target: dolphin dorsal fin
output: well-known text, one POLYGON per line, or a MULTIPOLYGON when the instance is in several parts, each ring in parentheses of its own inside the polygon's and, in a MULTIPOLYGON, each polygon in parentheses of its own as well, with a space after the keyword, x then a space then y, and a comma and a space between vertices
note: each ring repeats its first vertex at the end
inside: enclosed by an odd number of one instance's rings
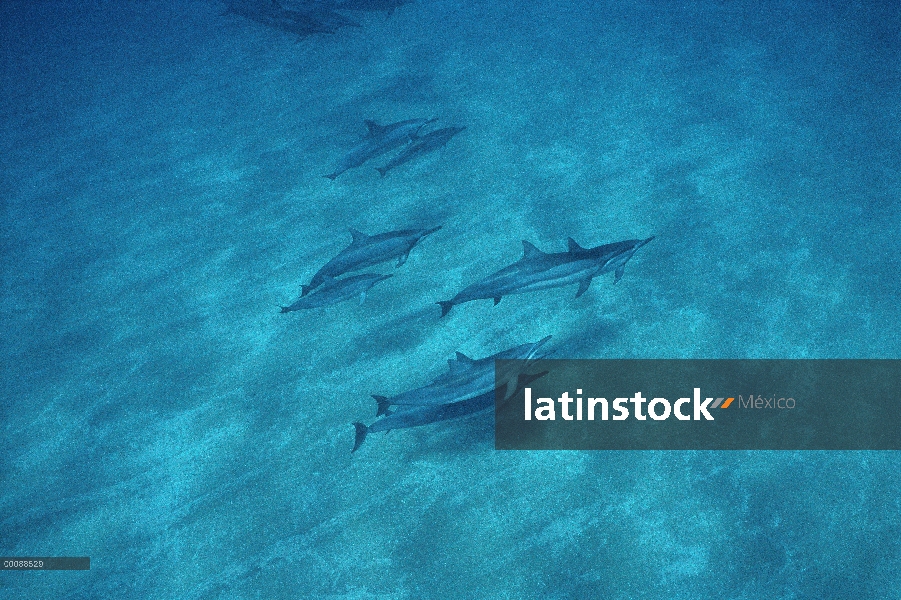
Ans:
POLYGON ((469 367, 474 361, 462 353, 458 351, 455 359, 449 359, 448 362, 450 375, 455 375, 460 373, 469 367))
POLYGON ((571 236, 568 240, 568 252, 575 252, 584 251, 585 249, 578 244, 571 236))
POLYGON ((456 360, 463 364, 469 364, 475 361, 461 352, 457 351, 456 354, 456 360))
POLYGON ((351 227, 348 227, 348 231, 352 236, 352 243, 360 243, 364 241, 370 236, 357 230, 351 227))
POLYGON ((526 240, 522 240, 523 248, 523 259, 527 259, 539 257, 545 254, 532 244, 526 240))
POLYGON ((384 127, 372 120, 365 120, 364 122, 367 128, 370 135, 378 135, 383 131, 384 127))

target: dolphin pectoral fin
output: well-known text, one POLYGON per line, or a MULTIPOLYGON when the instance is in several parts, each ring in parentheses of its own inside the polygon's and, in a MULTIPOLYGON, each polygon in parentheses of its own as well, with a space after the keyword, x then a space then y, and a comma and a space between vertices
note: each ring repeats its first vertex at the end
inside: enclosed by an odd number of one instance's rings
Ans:
POLYGON ((506 404, 512 400, 516 394, 525 389, 525 387, 534 381, 548 374, 550 371, 545 371, 535 374, 519 373, 515 378, 508 381, 495 389, 495 398, 496 406, 502 403, 506 404))
POLYGON ((624 266, 626 265, 621 265, 615 270, 614 284, 618 282, 623 276, 624 272, 624 266))
POLYGON ((399 267, 403 265, 407 260, 409 256, 409 250, 408 252, 400 256, 396 265, 396 267, 399 267))
POLYGON ((502 296, 498 296, 493 298, 494 302, 494 306, 498 305, 500 302, 502 298, 502 296))
POLYGON ((520 373, 517 378, 516 387, 514 394, 536 380, 547 375, 550 371, 541 371, 543 372, 532 374, 520 373))
POLYGON ((441 306, 442 311, 441 318, 448 314, 451 309, 455 306, 453 301, 440 301, 436 303, 441 306))
POLYGON ((592 277, 587 277, 580 282, 579 288, 575 297, 578 298, 582 295, 588 290, 592 281, 592 277))
POLYGON ((377 404, 377 412, 376 417, 384 415, 390 414, 391 411, 389 410, 390 402, 388 398, 384 396, 376 395, 371 396, 376 400, 377 404))
POLYGON ((355 430, 355 439, 354 446, 351 453, 354 453, 364 442, 366 438, 368 432, 368 428, 364 424, 357 422, 353 423, 355 430))
POLYGON ((505 400, 510 398, 516 391, 516 382, 509 380, 505 382, 495 390, 496 399, 505 400), (503 395, 499 397, 498 394, 502 393, 503 395))

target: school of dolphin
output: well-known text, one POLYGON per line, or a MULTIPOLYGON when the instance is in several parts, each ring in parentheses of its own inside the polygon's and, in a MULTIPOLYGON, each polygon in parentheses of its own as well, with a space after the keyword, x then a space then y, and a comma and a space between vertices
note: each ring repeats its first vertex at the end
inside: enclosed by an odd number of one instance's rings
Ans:
POLYGON ((226 7, 225 15, 236 15, 274 29, 296 35, 302 38, 316 34, 333 34, 343 27, 362 27, 361 23, 345 15, 344 12, 371 12, 384 11, 390 16, 396 9, 409 1, 407 0, 236 0, 226 0, 226 7))
POLYGON ((465 127, 449 127, 436 130, 424 135, 419 135, 422 128, 438 119, 413 119, 383 126, 371 120, 364 121, 368 131, 367 135, 340 160, 332 173, 325 175, 326 178, 333 180, 346 171, 361 166, 369 160, 383 155, 397 148, 403 149, 385 165, 376 169, 383 178, 391 170, 417 158, 440 149, 455 135, 465 129, 465 127))
MULTIPOLYGON (((481 359, 473 359, 459 352, 449 362, 449 370, 427 385, 390 396, 373 395, 377 403, 376 420, 371 426, 356 421, 353 453, 362 445, 369 433, 421 426, 489 410, 495 403, 510 399, 528 384, 545 373, 527 373, 528 362, 545 356, 541 349, 552 336, 548 336, 538 342, 523 344, 481 359), (514 372, 495 372, 495 360, 520 360, 522 367, 514 372)), ((546 254, 524 239, 523 257, 514 263, 468 286, 450 300, 437 302, 443 318, 455 305, 479 299, 492 299, 497 305, 503 296, 565 286, 578 283, 577 298, 587 291, 594 276, 614 272, 614 283, 621 279, 626 264, 638 249, 652 240, 654 236, 641 240, 628 240, 585 249, 570 237, 567 252, 546 254)), ((286 312, 329 306, 359 295, 361 305, 369 288, 392 275, 372 273, 341 277, 346 274, 397 259, 396 268, 404 264, 413 248, 425 237, 440 230, 439 226, 431 229, 402 230, 370 235, 351 229, 352 242, 314 274, 309 284, 302 286, 301 298, 280 310, 286 312)))
MULTIPOLYGON (((522 344, 480 359, 472 359, 459 352, 448 363, 448 371, 428 384, 390 397, 374 395, 377 404, 376 419, 371 425, 355 422, 356 435, 352 452, 356 452, 370 433, 415 427, 452 419, 485 411, 511 398, 531 382, 546 373, 527 373, 530 363, 546 355, 544 348, 551 335, 537 342, 522 344), (510 372, 495 372, 496 360, 519 360, 520 367, 510 372)), ((576 299, 588 289, 594 277, 613 272, 615 284, 622 278, 625 266, 637 250, 652 240, 652 236, 645 239, 632 239, 585 249, 570 237, 566 252, 545 253, 524 239, 521 259, 467 286, 451 299, 437 302, 443 318, 457 305, 481 299, 492 299, 496 306, 504 296, 578 284, 576 299)), ((350 228, 351 243, 315 273, 294 303, 280 308, 282 313, 321 308, 358 297, 361 304, 373 286, 393 275, 378 273, 350 274, 397 259, 396 267, 402 266, 415 246, 424 238, 442 229, 437 228, 401 230, 369 235, 350 228)), ((233 14, 279 30, 303 36, 319 33, 333 33, 340 27, 361 25, 338 11, 385 11, 389 15, 407 0, 295 0, 289 7, 276 0, 229 0, 226 14, 233 14)), ((324 176, 333 181, 343 173, 396 150, 395 156, 376 169, 381 177, 406 163, 442 148, 466 127, 444 127, 422 135, 422 130, 438 119, 416 118, 385 125, 366 120, 367 134, 339 160, 332 171, 324 176)))

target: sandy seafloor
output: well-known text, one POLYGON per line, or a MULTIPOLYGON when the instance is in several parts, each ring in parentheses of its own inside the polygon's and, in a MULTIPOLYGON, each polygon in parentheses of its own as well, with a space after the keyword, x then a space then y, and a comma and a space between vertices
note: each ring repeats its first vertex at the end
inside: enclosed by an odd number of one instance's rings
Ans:
POLYGON ((364 26, 304 40, 230 15, 214 0, 58 2, 11 0, 0 3, 0 324, 0 555, 92 557, 90 572, 0 572, 0 598, 312 598, 901 599, 901 462, 896 452, 496 452, 490 419, 483 416, 370 438, 354 456, 352 421, 372 421, 372 394, 392 394, 429 382, 458 350, 476 358, 552 334, 556 357, 900 358, 901 90, 901 10, 890 2, 537 2, 421 0, 395 12, 355 15, 364 26), (632 258, 620 283, 605 275, 577 300, 575 286, 458 306, 443 320, 435 303, 520 257, 524 238, 546 251, 562 251, 569 235, 585 246, 657 235, 632 258), (279 315, 319 267, 350 242, 348 225, 369 233, 441 225, 388 280, 372 289, 364 303, 279 315), (330 181, 322 177, 364 133, 364 118, 386 123, 418 117, 468 128, 439 152, 379 177, 371 163, 330 181))

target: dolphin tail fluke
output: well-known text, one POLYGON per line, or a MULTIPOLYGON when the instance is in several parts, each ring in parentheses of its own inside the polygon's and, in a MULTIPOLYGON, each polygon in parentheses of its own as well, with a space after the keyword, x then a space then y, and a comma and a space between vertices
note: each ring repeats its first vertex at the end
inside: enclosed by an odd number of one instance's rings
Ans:
POLYGON ((291 312, 291 308, 286 306, 281 306, 280 309, 280 313, 286 313, 291 312))
POLYGON ((377 404, 377 412, 376 417, 390 414, 390 402, 388 398, 384 396, 376 395, 371 396, 376 400, 377 404))
POLYGON ((358 422, 353 423, 355 430, 355 439, 354 446, 351 453, 354 453, 364 442, 366 438, 368 431, 367 425, 358 422))
POLYGON ((454 305, 453 301, 440 301, 436 303, 441 306, 442 311, 441 318, 447 315, 453 307, 454 305))
POLYGON ((385 177, 385 176, 389 169, 386 167, 376 167, 376 169, 380 174, 381 177, 385 177))

